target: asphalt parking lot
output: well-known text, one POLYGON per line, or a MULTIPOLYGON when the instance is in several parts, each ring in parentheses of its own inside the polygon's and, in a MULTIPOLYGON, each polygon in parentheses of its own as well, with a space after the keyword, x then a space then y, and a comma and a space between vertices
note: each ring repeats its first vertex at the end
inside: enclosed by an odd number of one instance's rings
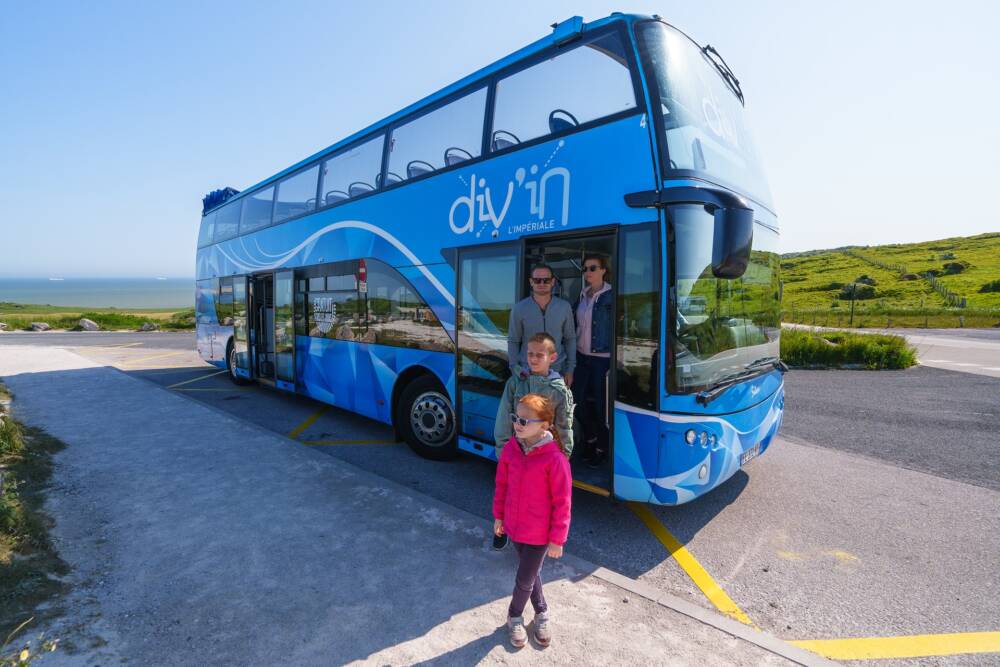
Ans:
MULTIPOLYGON (((996 459, 1000 428, 1000 378, 925 367, 896 372, 792 371, 787 377, 787 411, 780 438, 768 452, 710 495, 682 507, 635 506, 577 491, 568 552, 727 614, 812 650, 843 659, 915 654, 927 657, 894 659, 891 664, 985 665, 1000 662, 1000 471, 996 459)), ((423 460, 395 440, 390 427, 305 399, 260 388, 233 386, 224 374, 198 360, 189 334, 47 334, 33 338, 32 343, 71 347, 84 356, 259 425, 489 520, 493 465, 468 456, 444 464, 423 460)))

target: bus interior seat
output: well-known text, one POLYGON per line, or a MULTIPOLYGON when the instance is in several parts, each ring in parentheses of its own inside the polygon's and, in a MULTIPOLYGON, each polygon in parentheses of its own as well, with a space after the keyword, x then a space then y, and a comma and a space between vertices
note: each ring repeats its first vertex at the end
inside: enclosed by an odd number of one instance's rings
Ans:
POLYGON ((549 114, 548 123, 550 132, 555 133, 567 130, 579 126, 579 121, 568 111, 561 109, 555 109, 549 114))
MULTIPOLYGON (((403 179, 398 175, 393 172, 390 171, 386 172, 385 185, 391 185, 397 183, 402 182, 403 179)), ((382 186, 382 175, 378 174, 375 179, 377 185, 380 187, 382 186)))
POLYGON ((465 150, 458 147, 449 147, 444 154, 445 165, 450 166, 473 159, 472 154, 465 150))
POLYGON ((407 164, 407 178, 414 178, 435 171, 435 168, 430 163, 419 160, 413 160, 407 164))
POLYGON ((373 186, 367 183, 361 182, 353 182, 349 185, 348 192, 350 197, 354 197, 376 190, 373 186))
POLYGON ((350 195, 345 192, 337 190, 331 190, 326 193, 325 198, 325 205, 331 205, 335 203, 349 199, 350 195))
POLYGON ((519 144, 520 140, 517 136, 510 132, 502 130, 498 130, 493 133, 492 142, 492 149, 495 151, 499 151, 515 145, 519 144))

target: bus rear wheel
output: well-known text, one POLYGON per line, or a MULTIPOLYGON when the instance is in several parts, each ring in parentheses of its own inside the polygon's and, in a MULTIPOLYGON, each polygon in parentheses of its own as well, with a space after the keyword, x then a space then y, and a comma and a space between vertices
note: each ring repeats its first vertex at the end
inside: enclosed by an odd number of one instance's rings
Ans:
POLYGON ((228 375, 229 379, 236 385, 244 385, 249 384, 249 381, 236 374, 236 364, 237 358, 234 344, 231 339, 227 347, 226 360, 228 375))
POLYGON ((456 427, 455 413, 448 395, 432 377, 422 376, 409 383, 403 390, 397 405, 396 422, 399 431, 410 447, 420 456, 434 460, 446 460, 455 457, 458 451, 455 435, 456 427))

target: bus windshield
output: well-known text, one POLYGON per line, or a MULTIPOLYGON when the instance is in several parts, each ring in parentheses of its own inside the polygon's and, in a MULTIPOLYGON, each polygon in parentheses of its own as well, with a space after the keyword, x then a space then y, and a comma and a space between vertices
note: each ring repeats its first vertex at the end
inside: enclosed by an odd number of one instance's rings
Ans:
POLYGON ((672 342, 674 369, 671 385, 674 392, 683 393, 705 389, 743 372, 750 364, 779 356, 780 304, 778 234, 762 224, 755 224, 749 265, 743 276, 737 279, 717 279, 712 272, 714 217, 701 205, 682 205, 670 208, 670 217, 674 233, 673 258, 676 293, 675 321, 672 342))
POLYGON ((657 21, 651 21, 639 25, 640 47, 646 70, 652 73, 655 85, 650 86, 659 97, 668 163, 664 166, 671 170, 687 170, 699 172, 709 179, 747 194, 770 207, 771 203, 770 191, 747 125, 743 106, 709 58, 692 40, 672 27, 657 21))

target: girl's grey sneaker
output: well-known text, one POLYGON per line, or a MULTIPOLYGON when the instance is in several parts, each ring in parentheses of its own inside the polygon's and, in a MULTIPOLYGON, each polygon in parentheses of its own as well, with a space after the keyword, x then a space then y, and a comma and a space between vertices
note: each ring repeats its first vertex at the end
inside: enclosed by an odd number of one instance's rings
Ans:
POLYGON ((549 625, 549 620, 547 612, 542 612, 535 615, 534 620, 534 637, 537 643, 543 647, 547 647, 551 641, 551 631, 549 625))
POLYGON ((522 616, 516 617, 508 617, 507 626, 509 638, 513 647, 517 648, 521 648, 527 643, 527 633, 522 616))

